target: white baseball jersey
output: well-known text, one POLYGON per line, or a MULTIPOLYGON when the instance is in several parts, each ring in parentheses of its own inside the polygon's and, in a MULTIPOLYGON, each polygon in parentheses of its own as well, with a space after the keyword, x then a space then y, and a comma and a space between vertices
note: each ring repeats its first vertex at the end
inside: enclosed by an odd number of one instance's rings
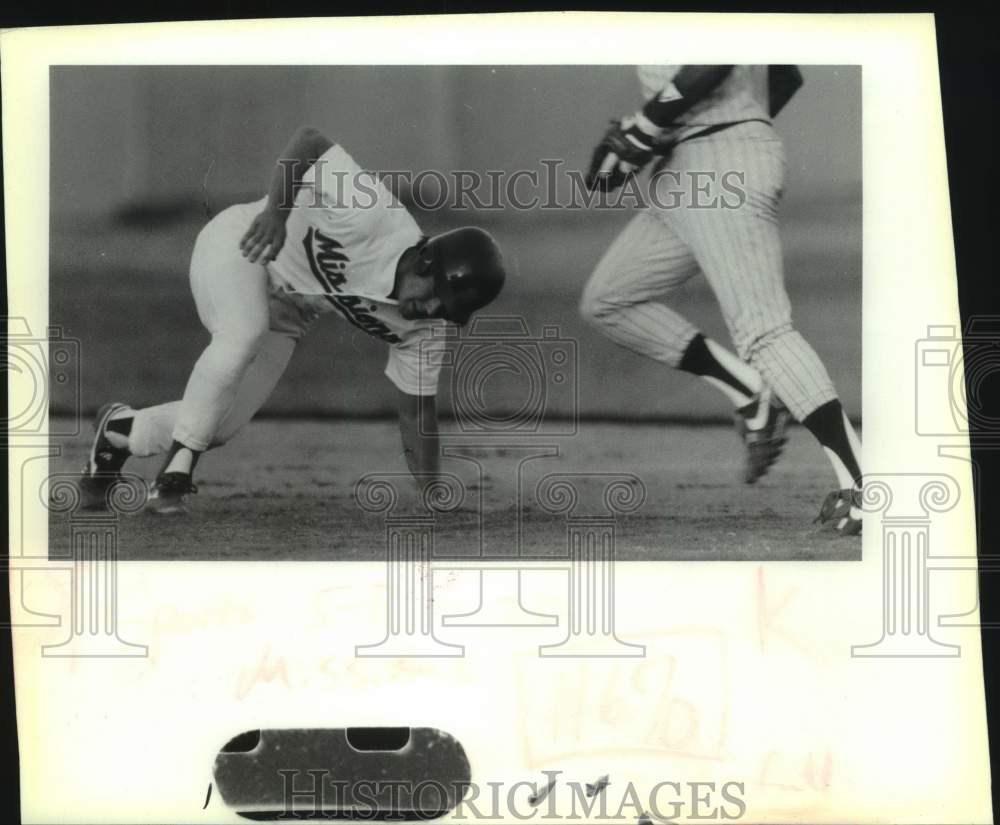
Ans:
MULTIPOLYGON (((447 322, 429 319, 407 320, 400 315, 397 302, 389 297, 394 287, 397 262, 404 251, 418 242, 422 234, 413 217, 374 174, 363 170, 340 145, 333 145, 305 174, 286 223, 287 237, 280 254, 266 267, 273 289, 318 312, 338 311, 344 318, 367 333, 388 342, 390 349, 385 373, 401 391, 415 395, 436 394, 440 358, 437 354, 444 346, 444 336, 432 335, 433 328, 447 322)), ((263 208, 266 198, 254 206, 263 208)))
MULTIPOLYGON (((736 65, 721 83, 676 119, 677 129, 671 131, 671 138, 681 138, 710 125, 756 119, 769 121, 768 70, 767 65, 736 65)), ((654 65, 650 66, 639 66, 637 70, 643 94, 646 100, 656 97, 668 87, 683 65, 654 65)))

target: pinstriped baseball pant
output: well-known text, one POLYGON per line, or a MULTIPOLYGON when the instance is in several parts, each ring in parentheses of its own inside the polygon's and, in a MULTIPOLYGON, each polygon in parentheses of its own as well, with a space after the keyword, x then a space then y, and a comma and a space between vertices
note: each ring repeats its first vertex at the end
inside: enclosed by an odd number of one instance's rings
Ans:
POLYGON ((815 351, 793 327, 789 300, 784 286, 782 256, 777 221, 777 208, 783 188, 784 156, 781 142, 767 124, 748 123, 722 131, 711 137, 683 142, 676 148, 668 169, 652 185, 653 202, 630 222, 605 253, 586 286, 581 301, 581 313, 611 339, 629 349, 676 367, 698 329, 659 300, 701 271, 715 294, 739 357, 753 365, 799 421, 836 395, 831 379, 815 351), (715 183, 709 187, 706 175, 693 179, 692 172, 715 174, 715 183), (719 182, 726 172, 738 174, 729 177, 730 189, 723 189, 719 182), (696 193, 694 180, 708 191, 696 193), (737 186, 745 196, 734 194, 737 186))

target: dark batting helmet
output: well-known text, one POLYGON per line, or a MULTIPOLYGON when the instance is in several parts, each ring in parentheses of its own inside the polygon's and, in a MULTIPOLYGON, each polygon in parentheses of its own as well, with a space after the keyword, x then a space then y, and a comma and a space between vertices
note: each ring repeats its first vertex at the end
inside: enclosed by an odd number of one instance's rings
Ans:
POLYGON ((507 277, 499 246, 490 234, 476 227, 463 227, 429 238, 420 250, 424 273, 434 277, 435 293, 444 306, 446 319, 463 326, 473 312, 487 305, 499 295, 507 277))

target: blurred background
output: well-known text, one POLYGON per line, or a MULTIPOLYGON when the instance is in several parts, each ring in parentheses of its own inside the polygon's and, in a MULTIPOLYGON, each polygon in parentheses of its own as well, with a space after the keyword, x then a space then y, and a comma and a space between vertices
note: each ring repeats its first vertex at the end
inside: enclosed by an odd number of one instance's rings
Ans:
MULTIPOLYGON (((531 170, 544 174, 541 159, 563 160, 563 168, 584 169, 608 119, 632 112, 643 103, 633 66, 327 67, 53 67, 51 74, 50 324, 80 341, 80 397, 74 397, 73 381, 51 388, 52 413, 90 412, 109 399, 140 406, 180 397, 191 366, 206 342, 188 287, 187 267, 194 238, 209 217, 231 204, 263 196, 273 164, 292 130, 311 123, 345 147, 363 167, 378 171, 531 170)), ((802 67, 806 84, 775 123, 786 144, 788 170, 782 216, 786 274, 796 325, 823 357, 852 418, 861 416, 862 179, 860 67, 802 67)), ((632 215, 631 210, 464 210, 445 207, 413 211, 427 233, 470 222, 489 228, 514 264, 515 274, 490 315, 521 315, 534 335, 551 324, 576 344, 579 415, 584 418, 698 420, 728 419, 730 411, 722 396, 701 383, 615 346, 580 322, 576 309, 580 291, 602 252, 632 215)), ((321 319, 298 352, 263 414, 313 416, 380 416, 394 413, 394 388, 381 377, 386 347, 332 314, 321 319)), ((730 340, 704 279, 695 278, 671 297, 670 304, 725 344, 730 340)), ((487 403, 505 406, 514 387, 487 387, 487 403)), ((573 402, 560 397, 550 412, 569 415, 573 402)), ((556 195, 567 197, 566 176, 559 174, 556 195)))

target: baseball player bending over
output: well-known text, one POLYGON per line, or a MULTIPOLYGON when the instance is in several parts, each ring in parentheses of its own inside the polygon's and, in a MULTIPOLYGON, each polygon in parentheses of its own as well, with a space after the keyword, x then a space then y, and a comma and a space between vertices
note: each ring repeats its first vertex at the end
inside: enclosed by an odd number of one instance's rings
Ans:
POLYGON ((424 237, 413 218, 374 175, 363 171, 343 148, 310 127, 302 127, 294 133, 274 170, 267 197, 257 202, 232 206, 212 219, 197 237, 190 266, 190 283, 200 319, 212 338, 193 368, 182 400, 136 411, 121 403, 106 404, 98 413, 93 444, 80 484, 87 505, 100 507, 129 456, 167 455, 150 493, 148 509, 163 514, 186 512, 186 496, 197 491, 191 477, 202 452, 225 443, 253 417, 274 389, 299 341, 319 314, 332 312, 390 345, 385 373, 398 390, 399 423, 407 465, 421 484, 437 473, 439 457, 435 406, 439 361, 433 354, 445 344, 431 329, 447 322, 465 324, 471 314, 497 297, 505 281, 501 252, 489 233, 469 226, 431 238, 424 237))
POLYGON ((727 395, 736 408, 737 427, 748 449, 744 480, 751 484, 768 470, 784 447, 788 410, 816 436, 834 468, 839 488, 827 496, 817 520, 826 528, 848 536, 861 532, 859 442, 839 402, 832 381, 815 351, 794 328, 784 282, 777 218, 785 165, 783 146, 770 122, 803 83, 795 66, 681 66, 639 67, 639 78, 647 101, 640 112, 613 124, 595 151, 586 182, 592 190, 611 191, 623 185, 657 153, 664 156, 651 177, 650 203, 623 230, 598 264, 582 295, 581 313, 612 340, 643 355, 704 378, 727 395), (703 273, 717 298, 738 355, 707 338, 685 318, 657 300, 699 272, 703 273), (732 195, 722 181, 735 172, 742 175, 743 202, 707 197, 713 179, 717 194, 732 195), (677 203, 677 187, 687 183, 686 198, 700 198, 700 203, 677 203), (705 191, 693 192, 691 182, 710 172, 705 191))

